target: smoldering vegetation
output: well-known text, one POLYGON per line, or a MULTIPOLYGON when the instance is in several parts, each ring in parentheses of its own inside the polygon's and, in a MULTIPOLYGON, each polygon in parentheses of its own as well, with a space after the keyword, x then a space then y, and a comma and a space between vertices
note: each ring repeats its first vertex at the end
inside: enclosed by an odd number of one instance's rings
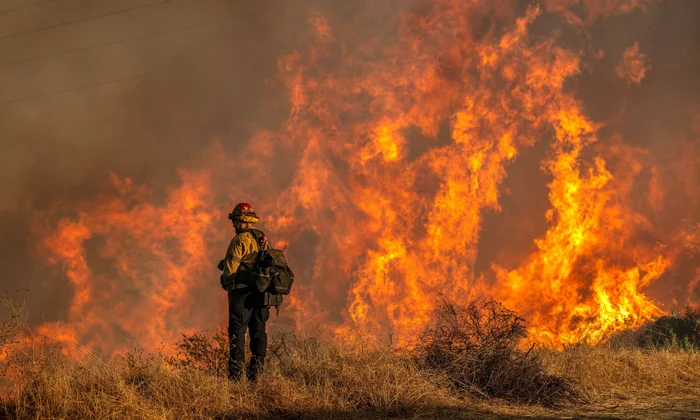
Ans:
POLYGON ((443 301, 437 306, 435 322, 412 347, 399 349, 378 345, 369 337, 359 332, 334 340, 320 337, 317 333, 292 332, 273 336, 266 372, 259 383, 230 383, 226 378, 227 341, 223 331, 183 334, 183 339, 165 351, 151 354, 135 349, 108 362, 88 353, 78 358, 65 356, 59 347, 35 338, 22 319, 22 308, 4 299, 9 316, 2 325, 3 413, 6 418, 129 418, 152 419, 220 418, 440 418, 516 418, 520 416, 603 415, 607 418, 626 418, 641 410, 663 417, 695 412, 700 394, 700 348, 675 341, 649 346, 639 333, 632 339, 611 341, 595 346, 580 345, 558 350, 520 346, 525 333, 521 317, 494 301, 476 301, 461 305, 443 301))

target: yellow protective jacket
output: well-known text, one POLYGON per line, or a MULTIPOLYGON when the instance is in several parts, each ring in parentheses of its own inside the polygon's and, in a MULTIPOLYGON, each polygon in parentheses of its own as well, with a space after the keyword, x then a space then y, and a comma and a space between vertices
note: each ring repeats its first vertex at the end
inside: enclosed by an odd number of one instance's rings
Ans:
POLYGON ((223 273, 225 281, 230 284, 233 284, 235 289, 251 286, 245 282, 245 276, 239 276, 240 273, 250 268, 255 262, 258 256, 259 246, 253 235, 249 232, 242 232, 233 238, 227 250, 224 262, 223 273))

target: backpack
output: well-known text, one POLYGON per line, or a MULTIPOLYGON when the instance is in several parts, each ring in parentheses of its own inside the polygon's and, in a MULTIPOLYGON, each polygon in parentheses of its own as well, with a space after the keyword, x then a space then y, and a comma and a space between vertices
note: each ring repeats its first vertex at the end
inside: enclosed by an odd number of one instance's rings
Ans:
POLYGON ((290 293, 294 280, 294 274, 288 265, 283 250, 273 249, 268 248, 267 239, 262 231, 255 229, 248 229, 244 231, 251 233, 258 244, 259 250, 257 259, 250 268, 250 274, 257 287, 258 291, 275 295, 279 295, 278 304, 273 306, 277 306, 281 301, 281 295, 286 295, 290 293))

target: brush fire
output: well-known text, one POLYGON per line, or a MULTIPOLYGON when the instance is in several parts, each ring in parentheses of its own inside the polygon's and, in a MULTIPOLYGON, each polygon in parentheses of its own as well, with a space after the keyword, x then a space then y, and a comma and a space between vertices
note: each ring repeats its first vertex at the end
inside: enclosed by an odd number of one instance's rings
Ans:
POLYGON ((321 8, 307 11, 303 41, 279 57, 267 80, 285 114, 276 127, 257 123, 243 146, 229 147, 226 135, 197 140, 208 145, 193 162, 177 169, 179 181, 166 186, 141 183, 131 174, 104 171, 99 189, 87 198, 58 200, 32 218, 31 253, 53 273, 46 282, 66 282, 71 295, 61 320, 43 322, 36 331, 77 354, 81 348, 112 355, 135 345, 151 351, 178 340, 181 334, 224 325, 225 299, 217 283, 216 265, 233 233, 225 216, 237 201, 252 203, 273 246, 285 251, 298 280, 272 324, 301 329, 320 324, 327 333, 341 334, 359 328, 379 340, 402 346, 431 324, 438 297, 457 302, 492 298, 524 317, 530 342, 557 348, 576 343, 597 344, 625 330, 635 329, 682 306, 699 303, 698 246, 700 215, 700 156, 698 152, 697 107, 679 105, 676 112, 690 115, 671 133, 634 131, 641 118, 665 119, 669 104, 639 109, 639 102, 655 101, 656 92, 643 89, 666 64, 654 61, 653 38, 614 40, 601 35, 617 19, 659 13, 666 3, 635 0, 602 1, 548 0, 538 2, 438 0, 368 3, 366 12, 344 17, 321 8))

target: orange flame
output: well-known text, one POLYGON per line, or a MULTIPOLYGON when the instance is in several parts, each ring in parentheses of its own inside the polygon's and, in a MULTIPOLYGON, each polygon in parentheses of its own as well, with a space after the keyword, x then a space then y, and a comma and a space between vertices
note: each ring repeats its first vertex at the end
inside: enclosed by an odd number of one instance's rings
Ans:
POLYGON ((171 191, 163 206, 156 206, 143 201, 144 188, 133 189, 131 180, 112 176, 111 180, 120 195, 85 204, 74 218, 63 218, 54 229, 48 228, 46 222, 36 228, 44 235, 39 255, 46 256, 49 263, 60 266, 74 288, 74 296, 69 311, 69 324, 45 325, 38 331, 66 344, 68 349, 75 351, 77 341, 91 349, 110 351, 126 348, 136 343, 152 350, 161 342, 170 342, 178 338, 178 330, 188 331, 197 314, 189 313, 192 305, 189 298, 209 261, 208 235, 212 235, 213 216, 210 209, 211 196, 209 189, 211 175, 205 171, 196 173, 182 171, 183 186, 171 191), (89 250, 95 246, 88 243, 96 237, 100 238, 99 253, 90 261, 89 250), (105 260, 111 263, 106 267, 102 264, 105 260))
MULTIPOLYGON (((528 32, 544 11, 562 13, 569 24, 583 25, 570 8, 579 1, 549 1, 518 16, 506 3, 440 0, 402 11, 397 34, 387 42, 338 29, 322 13, 311 13, 312 45, 279 60, 280 77, 288 88, 290 115, 279 131, 259 131, 240 155, 226 157, 220 145, 205 156, 205 170, 181 171, 181 183, 159 204, 150 191, 118 176, 111 180, 119 194, 79 205, 73 216, 39 226, 42 253, 71 281, 75 291, 63 337, 97 348, 119 349, 131 341, 147 347, 174 340, 181 330, 210 327, 224 318, 224 304, 212 267, 223 254, 228 234, 224 220, 231 204, 244 198, 263 216, 263 227, 279 246, 289 244, 288 255, 299 279, 283 315, 299 328, 311 319, 333 322, 338 331, 365 324, 378 336, 387 332, 404 341, 428 324, 437 293, 454 300, 486 296, 495 297, 526 316, 533 340, 558 345, 583 341, 595 343, 624 328, 635 327, 663 312, 643 291, 644 287, 660 277, 671 264, 678 247, 644 243, 635 235, 652 224, 629 203, 630 183, 640 173, 642 165, 632 151, 626 155, 630 165, 609 163, 629 150, 612 144, 597 148, 600 125, 587 116, 581 103, 565 84, 579 74, 583 52, 565 48, 556 37, 531 37, 528 32), (492 271, 475 272, 485 215, 501 212, 500 197, 508 170, 524 149, 549 139, 549 154, 542 166, 550 181, 546 232, 534 241, 532 253, 521 260, 492 265, 492 271)), ((642 1, 587 2, 587 22, 613 14, 644 8, 642 1)), ((649 197, 664 200, 663 187, 657 172, 650 183, 649 197)))

